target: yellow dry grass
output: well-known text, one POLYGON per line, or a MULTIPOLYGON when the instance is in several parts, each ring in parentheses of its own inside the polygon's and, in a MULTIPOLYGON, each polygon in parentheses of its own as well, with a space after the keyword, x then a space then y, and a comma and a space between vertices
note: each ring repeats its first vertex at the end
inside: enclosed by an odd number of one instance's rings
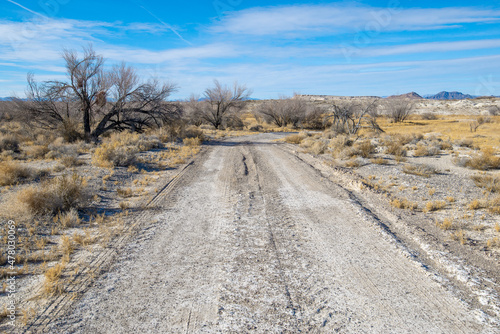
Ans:
POLYGON ((470 132, 470 122, 478 118, 478 116, 464 115, 440 115, 434 120, 411 120, 401 123, 390 123, 389 118, 379 118, 377 121, 381 128, 389 134, 404 134, 413 133, 420 134, 435 133, 440 134, 441 139, 460 140, 471 140, 476 147, 486 147, 484 146, 500 147, 500 132, 499 130, 500 116, 491 116, 492 122, 483 124, 474 132, 470 132))

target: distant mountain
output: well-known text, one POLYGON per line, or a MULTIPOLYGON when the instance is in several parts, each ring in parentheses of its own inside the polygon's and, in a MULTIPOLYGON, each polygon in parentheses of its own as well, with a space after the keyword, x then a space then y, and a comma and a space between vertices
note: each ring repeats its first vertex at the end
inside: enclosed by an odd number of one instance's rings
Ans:
POLYGON ((476 97, 468 94, 464 94, 460 92, 455 92, 457 91, 449 92, 443 91, 439 93, 434 95, 426 96, 427 99, 442 100, 455 100, 468 99, 472 99, 476 97))
POLYGON ((410 93, 398 95, 394 95, 387 97, 388 99, 399 98, 417 99, 424 99, 420 95, 414 92, 410 92, 410 93))

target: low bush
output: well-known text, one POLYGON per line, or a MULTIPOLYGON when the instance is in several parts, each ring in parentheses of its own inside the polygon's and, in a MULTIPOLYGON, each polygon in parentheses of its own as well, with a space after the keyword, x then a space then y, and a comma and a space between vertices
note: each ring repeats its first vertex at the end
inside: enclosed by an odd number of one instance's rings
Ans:
POLYGON ((284 138, 285 142, 292 144, 300 144, 307 136, 301 133, 297 134, 294 134, 287 136, 284 138))
POLYGON ((480 153, 474 155, 467 161, 465 165, 470 168, 480 170, 485 170, 496 169, 500 168, 500 157, 496 156, 494 151, 491 147, 484 148, 480 153))
POLYGON ((34 178, 37 174, 32 168, 26 167, 18 163, 14 162, 7 161, 0 163, 0 186, 4 186, 11 185, 34 178))
POLYGON ((402 169, 404 173, 409 174, 411 174, 425 177, 429 177, 433 174, 437 174, 437 170, 433 167, 428 165, 420 164, 413 165, 407 164, 405 164, 402 169))
POLYGON ((45 158, 45 155, 50 152, 50 150, 47 145, 31 145, 33 146, 28 146, 24 148, 24 152, 26 153, 27 157, 34 159, 41 159, 45 158))
POLYGON ((418 204, 410 201, 406 199, 394 199, 390 202, 392 206, 400 209, 404 209, 415 210, 418 208, 418 204))
POLYGON ((132 146, 121 146, 120 143, 113 142, 111 143, 103 143, 100 147, 96 148, 92 155, 92 164, 99 167, 106 167, 111 168, 117 166, 121 166, 126 167, 136 164, 138 149, 132 146))
POLYGON ((86 187, 86 180, 76 174, 69 176, 62 176, 41 182, 39 185, 33 185, 23 189, 12 195, 14 201, 10 200, 10 206, 13 211, 24 211, 32 216, 50 214, 52 215, 73 209, 77 209, 86 203, 90 197, 90 195, 86 187))
POLYGON ((309 148, 308 151, 316 155, 324 154, 328 147, 328 144, 321 140, 317 140, 319 141, 315 141, 309 148))
POLYGON ((431 212, 439 210, 445 207, 447 202, 438 200, 436 201, 427 202, 424 211, 427 212, 431 212))
POLYGON ((202 139, 199 137, 194 137, 192 138, 185 138, 183 141, 184 145, 189 146, 200 146, 202 142, 202 139))
POLYGON ((19 152, 19 141, 15 136, 11 135, 0 135, 0 152, 7 151, 19 152))
POLYGON ((366 140, 355 144, 354 147, 359 151, 358 155, 364 158, 368 158, 372 156, 373 153, 375 153, 375 147, 371 142, 370 140, 366 140))
POLYGON ((414 156, 417 157, 428 156, 432 156, 436 155, 440 153, 440 148, 436 146, 431 146, 427 144, 418 143, 416 148, 414 152, 414 156))
POLYGON ((475 175, 470 178, 475 182, 475 183, 477 187, 483 188, 490 192, 495 193, 500 193, 500 175, 475 175))

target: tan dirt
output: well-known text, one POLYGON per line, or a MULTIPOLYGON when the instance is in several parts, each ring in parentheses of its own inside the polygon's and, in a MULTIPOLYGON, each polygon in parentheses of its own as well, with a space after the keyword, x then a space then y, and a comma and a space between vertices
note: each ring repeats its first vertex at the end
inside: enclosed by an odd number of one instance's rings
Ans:
POLYGON ((180 178, 175 187, 164 199, 156 223, 145 224, 141 231, 122 249, 116 261, 109 271, 101 276, 64 316, 43 327, 31 328, 33 332, 66 333, 302 333, 499 333, 494 321, 459 298, 460 294, 445 287, 433 272, 417 261, 403 241, 382 228, 377 216, 353 198, 347 190, 330 180, 283 145, 273 141, 278 135, 262 134, 231 139, 214 144, 192 164, 180 178))

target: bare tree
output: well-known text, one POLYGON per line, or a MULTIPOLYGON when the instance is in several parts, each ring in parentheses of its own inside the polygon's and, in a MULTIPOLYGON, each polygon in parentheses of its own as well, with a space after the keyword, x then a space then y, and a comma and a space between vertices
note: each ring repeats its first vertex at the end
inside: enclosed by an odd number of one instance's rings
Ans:
POLYGON ((190 101, 191 113, 198 116, 204 121, 212 125, 217 129, 221 127, 227 117, 242 110, 244 107, 244 100, 250 96, 251 92, 245 86, 239 85, 235 82, 231 88, 227 86, 223 86, 216 80, 214 80, 214 87, 207 88, 204 93, 203 99, 196 101, 196 97, 192 96, 190 101))
POLYGON ((305 102, 298 98, 291 98, 282 96, 277 100, 268 101, 262 104, 258 107, 257 113, 262 116, 267 123, 273 123, 280 127, 285 127, 290 124, 295 127, 305 119, 307 111, 307 106, 305 102))
POLYGON ((415 104, 413 100, 409 99, 393 98, 395 99, 390 99, 386 100, 385 107, 386 105, 387 115, 396 123, 405 121, 412 113, 415 107, 415 104))
POLYGON ((378 103, 377 98, 365 101, 342 101, 338 102, 333 105, 332 122, 332 129, 338 133, 344 133, 352 135, 357 134, 362 127, 368 127, 377 131, 381 131, 383 132, 376 122, 378 103))
POLYGON ((125 130, 140 131, 147 127, 159 125, 174 115, 179 113, 179 108, 165 101, 168 96, 175 90, 175 86, 171 84, 161 84, 155 80, 141 83, 134 69, 124 64, 116 66, 110 71, 104 71, 104 59, 90 47, 85 47, 81 58, 76 51, 64 50, 63 55, 66 65, 68 81, 48 81, 38 84, 32 74, 28 74, 27 101, 17 101, 27 121, 44 128, 53 129, 70 124, 80 124, 83 128, 83 136, 86 141, 96 140, 104 133, 111 130, 125 130))

